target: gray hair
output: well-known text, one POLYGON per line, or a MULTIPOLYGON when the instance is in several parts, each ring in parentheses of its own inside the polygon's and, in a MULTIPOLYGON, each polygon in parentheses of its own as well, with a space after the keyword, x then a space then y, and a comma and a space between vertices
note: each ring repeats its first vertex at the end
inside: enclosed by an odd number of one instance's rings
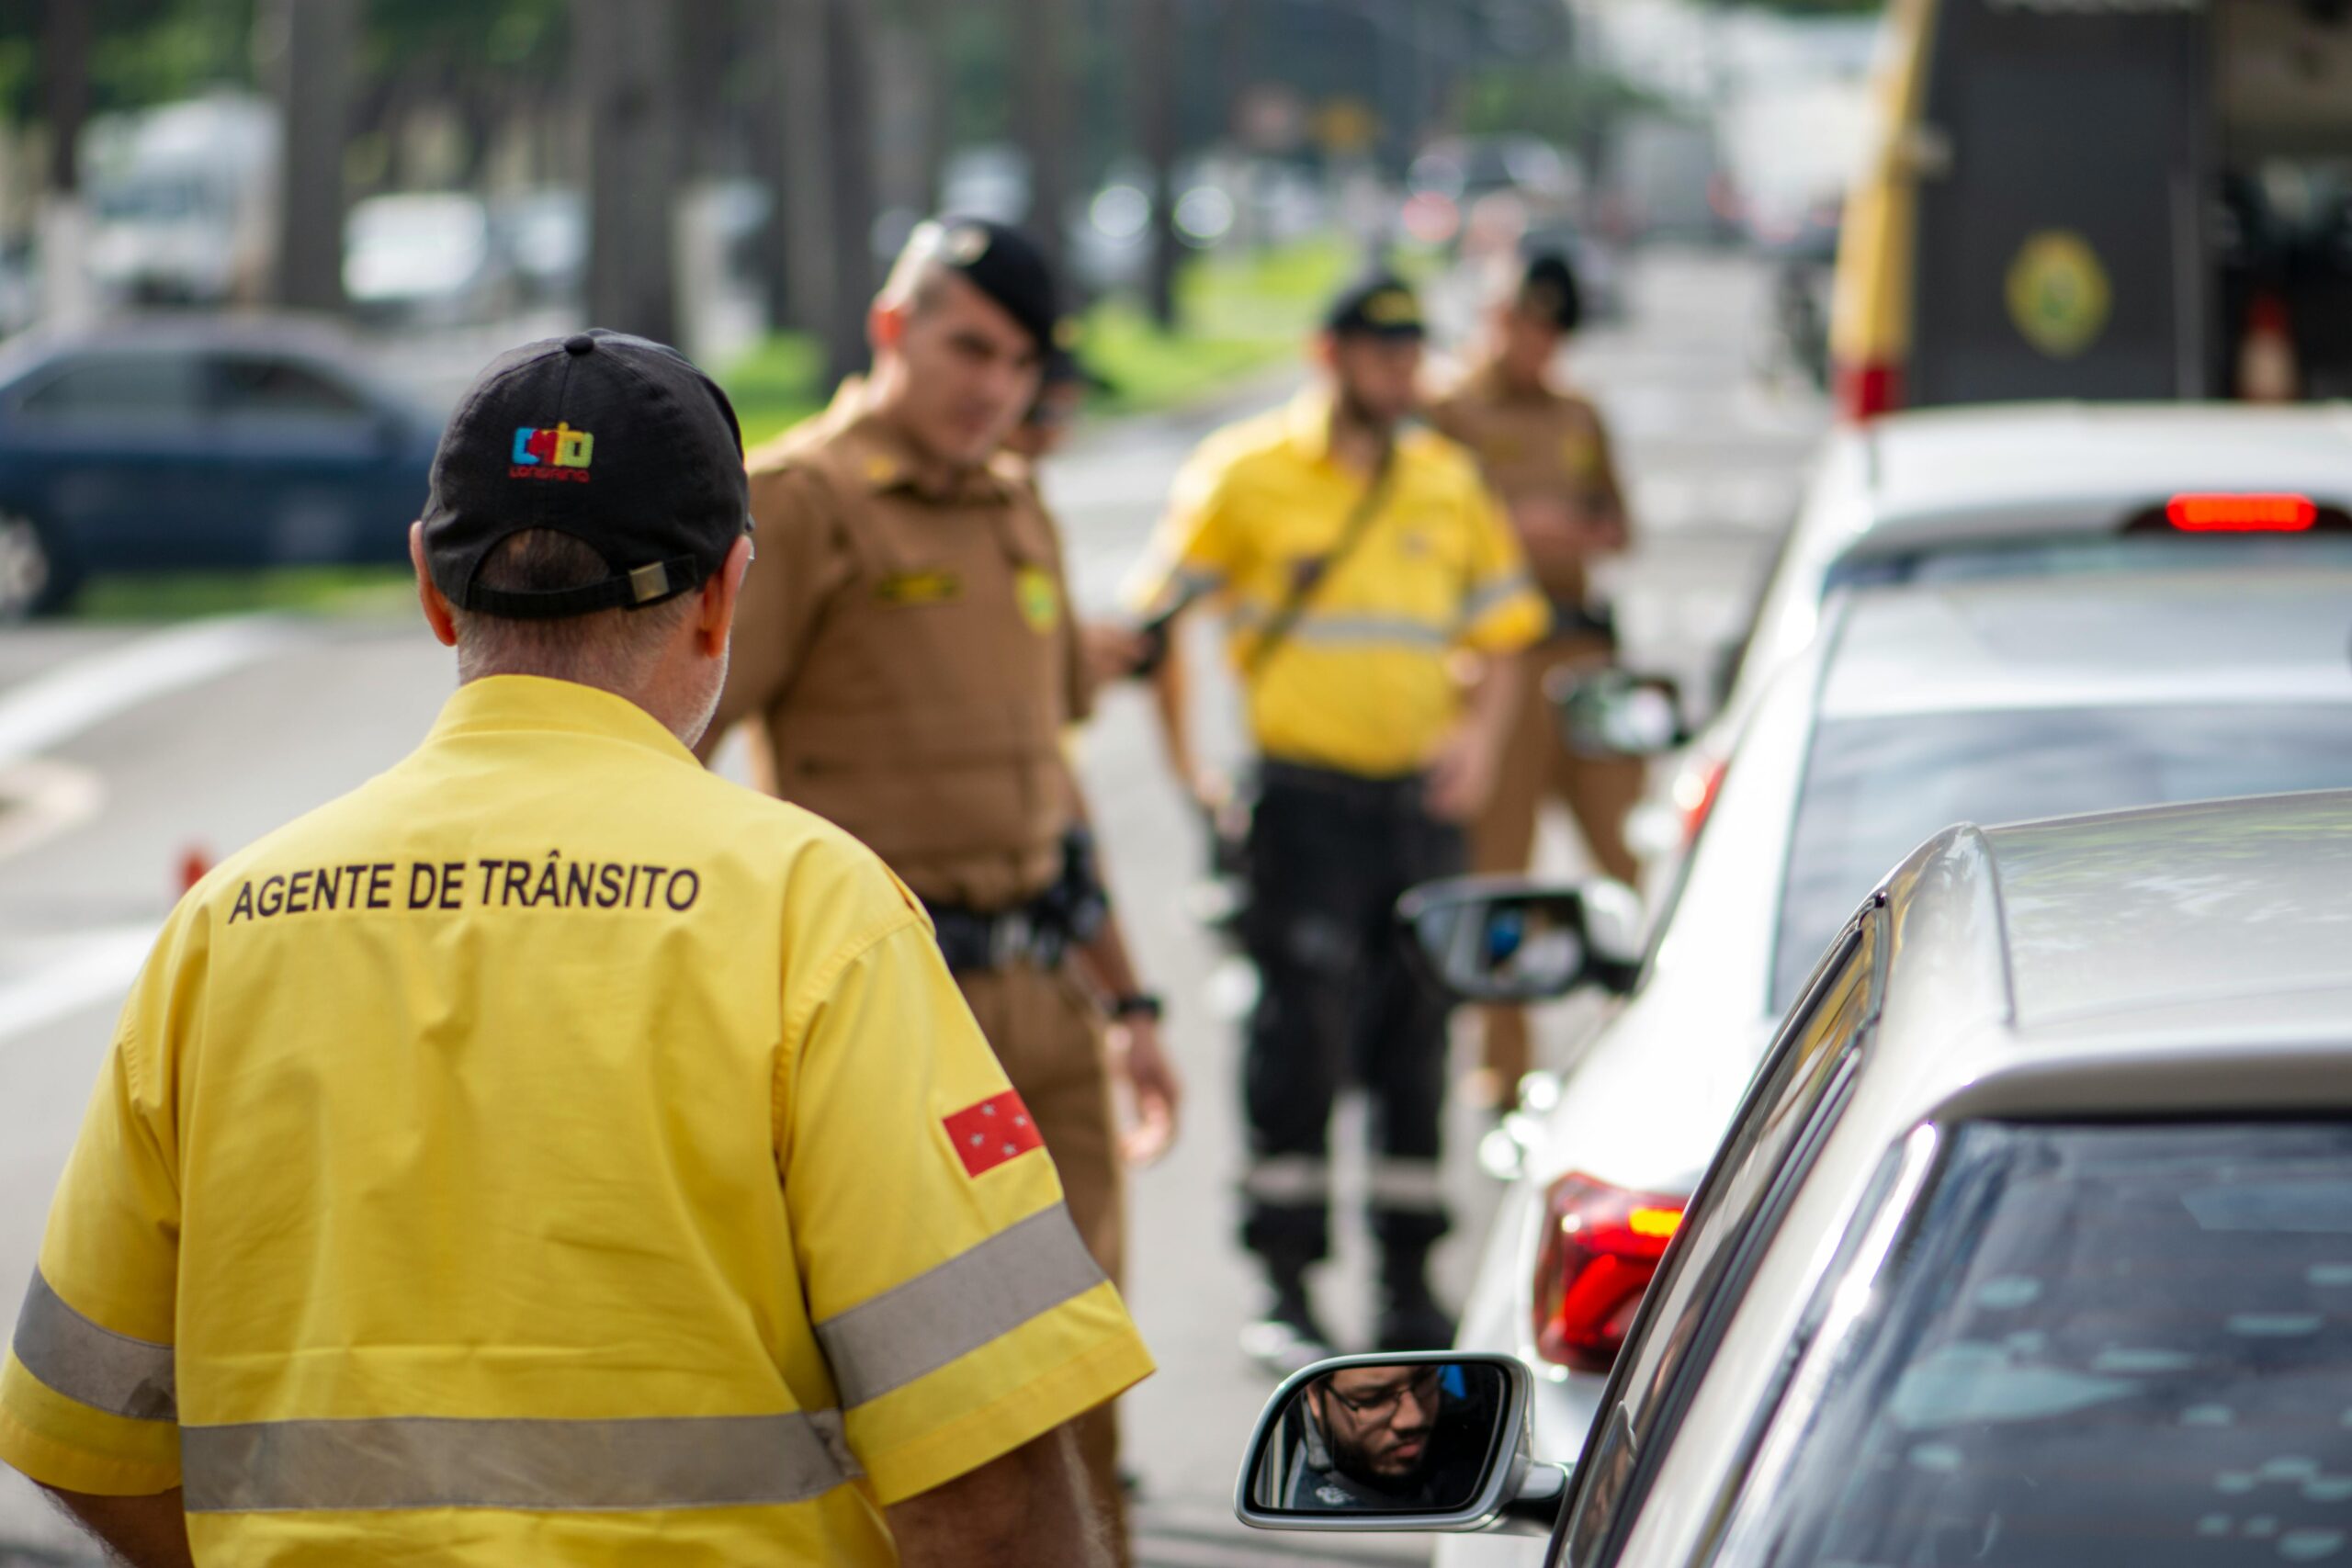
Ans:
MULTIPOLYGON (((618 693, 638 692, 650 680, 664 645, 696 606, 698 595, 692 591, 646 609, 611 609, 560 618, 519 619, 454 608, 460 682, 498 674, 522 674, 565 680, 618 693)), ((483 560, 476 579, 483 586, 507 592, 556 592, 594 584, 611 575, 612 568, 595 549, 567 533, 545 528, 523 530, 501 541, 483 560)))

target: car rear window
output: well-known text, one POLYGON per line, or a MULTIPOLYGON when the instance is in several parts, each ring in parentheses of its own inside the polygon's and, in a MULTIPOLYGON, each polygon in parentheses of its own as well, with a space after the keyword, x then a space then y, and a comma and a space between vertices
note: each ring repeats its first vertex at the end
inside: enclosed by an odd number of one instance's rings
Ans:
POLYGON ((1955 823, 1996 824, 2188 800, 2352 786, 2352 705, 2196 705, 1951 713, 1831 721, 1815 731, 1800 795, 1777 925, 1771 1010, 1784 1011, 1832 937, 1874 885, 1925 839, 1955 823))
POLYGON ((2149 530, 2107 536, 2080 535, 1996 544, 1963 544, 1896 555, 1840 560, 1829 569, 1825 590, 1886 585, 2038 579, 2172 570, 2199 571, 2253 566, 2294 568, 2320 561, 2339 567, 2352 562, 2352 533, 2339 531, 2347 515, 2338 507, 2323 508, 2321 525, 2312 532, 2279 534, 2223 534, 2184 536, 2149 530))
POLYGON ((1819 1401, 1783 1416, 1805 1423, 1793 1460, 1764 1503, 1761 1562, 1782 1564, 1999 1564, 2006 1568, 2068 1568, 2106 1562, 2140 1568, 2341 1562, 2352 1557, 2352 1126, 2333 1122, 2030 1125, 1984 1122, 1960 1126, 1867 1305, 1845 1337, 1819 1401))

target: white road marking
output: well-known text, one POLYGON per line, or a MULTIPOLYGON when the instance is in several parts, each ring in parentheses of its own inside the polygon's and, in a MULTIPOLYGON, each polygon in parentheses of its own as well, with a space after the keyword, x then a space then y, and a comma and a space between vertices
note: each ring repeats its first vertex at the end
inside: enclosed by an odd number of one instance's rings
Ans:
POLYGON ((97 1004, 119 1000, 141 967, 154 941, 157 928, 150 921, 93 930, 41 947, 47 948, 21 976, 0 982, 0 1043, 97 1004))
POLYGON ((21 761, 154 698, 195 686, 254 661, 290 640, 288 624, 276 616, 253 615, 203 620, 149 636, 43 673, 0 694, 0 767, 21 761))

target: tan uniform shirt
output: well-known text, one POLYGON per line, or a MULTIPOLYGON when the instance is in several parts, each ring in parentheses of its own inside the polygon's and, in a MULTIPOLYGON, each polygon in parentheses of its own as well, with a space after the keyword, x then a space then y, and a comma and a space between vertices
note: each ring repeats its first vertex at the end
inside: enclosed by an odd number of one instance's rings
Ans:
POLYGON ((737 619, 731 669, 711 734, 753 716, 765 721, 775 793, 838 824, 871 847, 927 903, 986 909, 1009 908, 1042 890, 1060 870, 1061 840, 1077 810, 1060 744, 1065 728, 1088 710, 1083 665, 1067 597, 1059 541, 1031 485, 1007 464, 968 472, 943 491, 924 487, 912 451, 868 410, 854 384, 822 415, 781 435, 749 457, 756 551, 737 619))
MULTIPOLYGON (((1484 365, 1431 401, 1427 412, 1433 426, 1476 453, 1487 481, 1509 508, 1532 496, 1554 495, 1574 507, 1622 509, 1622 497, 1604 426, 1596 409, 1585 399, 1547 388, 1528 391, 1508 387, 1491 365, 1484 365)), ((1583 606, 1589 591, 1585 551, 1521 537, 1532 576, 1555 604, 1583 606)))

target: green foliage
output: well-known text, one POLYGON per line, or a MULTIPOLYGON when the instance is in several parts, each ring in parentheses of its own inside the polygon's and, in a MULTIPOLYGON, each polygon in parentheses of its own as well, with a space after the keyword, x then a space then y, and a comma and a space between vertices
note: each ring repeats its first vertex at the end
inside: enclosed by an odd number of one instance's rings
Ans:
POLYGON ((1557 62, 1494 66, 1466 80, 1461 98, 1461 130, 1471 135, 1510 134, 1534 135, 1568 148, 1584 145, 1613 120, 1631 112, 1659 109, 1661 101, 1613 74, 1557 62))

